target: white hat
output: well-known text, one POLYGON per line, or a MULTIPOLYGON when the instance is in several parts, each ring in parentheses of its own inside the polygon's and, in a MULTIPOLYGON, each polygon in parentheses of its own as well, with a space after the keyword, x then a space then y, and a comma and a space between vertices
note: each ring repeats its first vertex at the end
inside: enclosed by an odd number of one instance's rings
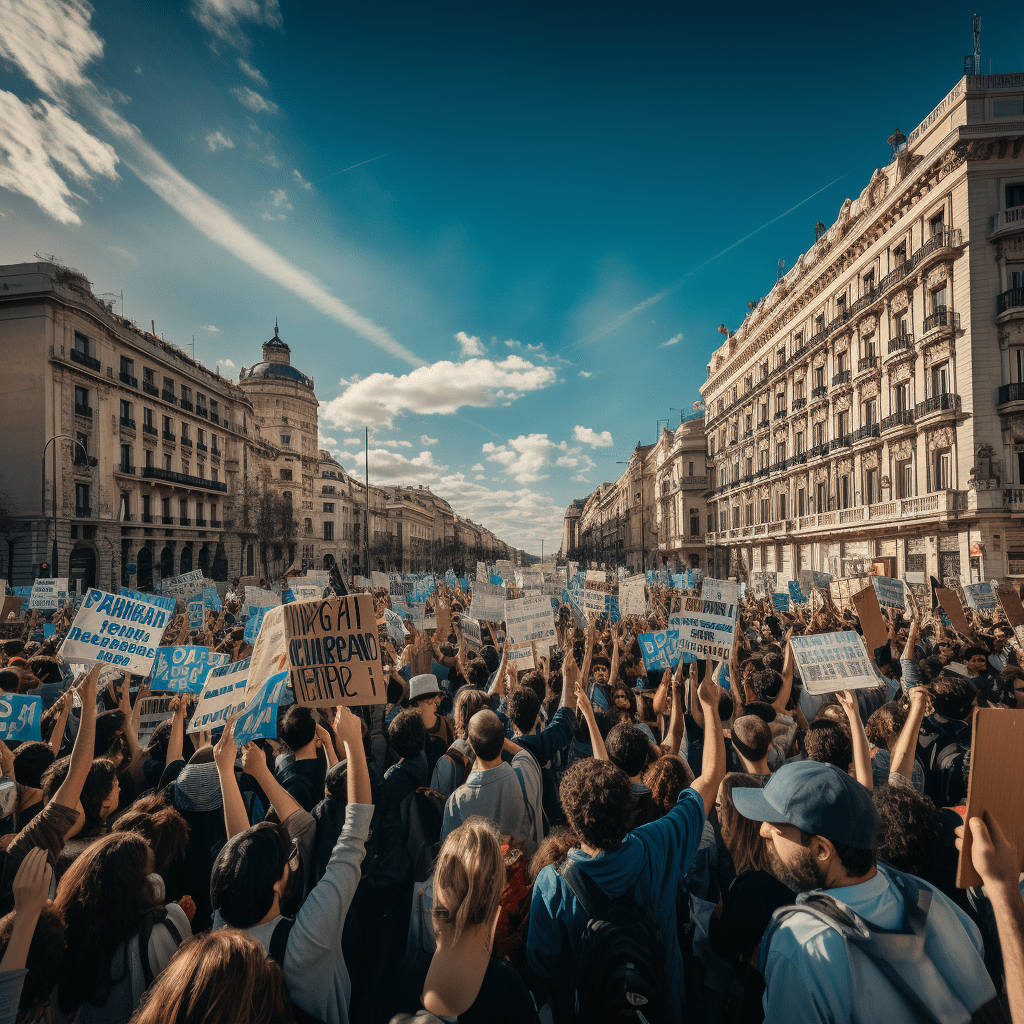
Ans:
POLYGON ((424 696, 432 694, 438 694, 441 692, 436 678, 433 674, 426 673, 413 676, 410 680, 408 701, 412 702, 424 696))

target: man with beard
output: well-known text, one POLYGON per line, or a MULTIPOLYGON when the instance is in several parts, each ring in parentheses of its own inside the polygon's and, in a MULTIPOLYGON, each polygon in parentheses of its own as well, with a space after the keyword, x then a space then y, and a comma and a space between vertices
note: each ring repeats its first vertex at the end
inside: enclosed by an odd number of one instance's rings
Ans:
POLYGON ((765 1020, 815 1024, 874 1020, 967 1019, 997 998, 984 964, 982 937, 973 922, 937 889, 920 879, 876 862, 875 850, 880 819, 869 792, 840 768, 819 761, 786 763, 762 789, 735 788, 731 794, 738 813, 761 824, 760 834, 767 842, 774 873, 799 894, 796 906, 777 910, 761 944, 760 969, 766 983, 765 1020))

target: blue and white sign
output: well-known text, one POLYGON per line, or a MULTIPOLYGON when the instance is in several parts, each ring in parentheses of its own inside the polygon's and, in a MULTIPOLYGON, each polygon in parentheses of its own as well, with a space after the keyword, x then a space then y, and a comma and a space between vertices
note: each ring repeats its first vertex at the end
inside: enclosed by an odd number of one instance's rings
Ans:
POLYGON ((739 610, 736 605, 690 597, 684 597, 681 615, 670 617, 670 625, 677 622, 682 649, 700 658, 724 660, 728 657, 734 637, 739 610))
POLYGON ((277 717, 278 707, 285 690, 289 676, 289 672, 280 672, 270 677, 260 692, 246 707, 234 727, 234 738, 238 748, 258 738, 277 738, 277 717))
POLYGON ((200 693, 204 685, 207 677, 211 669, 228 664, 229 654, 212 652, 206 646, 172 646, 158 648, 151 681, 151 688, 154 692, 163 691, 200 693))
POLYGON ((34 582, 29 595, 28 608, 35 610, 58 610, 68 598, 68 578, 37 578, 34 582))
POLYGON ((33 695, 18 695, 4 692, 0 697, 0 740, 6 743, 17 741, 41 741, 42 697, 33 695))
POLYGON ((979 610, 994 610, 997 606, 997 600, 995 592, 990 581, 969 585, 963 587, 965 598, 969 607, 979 610))
POLYGON ((205 607, 210 610, 221 611, 223 606, 222 601, 216 588, 208 585, 204 589, 203 595, 205 607))
POLYGON ((793 581, 789 581, 788 585, 789 593, 791 601, 797 604, 803 604, 807 602, 807 600, 802 591, 799 582, 793 581))
POLYGON ((158 607, 166 609, 169 613, 173 613, 176 606, 176 600, 172 597, 165 597, 158 595, 141 592, 124 588, 120 588, 120 595, 136 601, 140 601, 154 605, 158 607))
POLYGON ((127 573, 130 575, 136 575, 138 570, 137 563, 128 563, 125 568, 127 573))
POLYGON ((790 604, 790 594, 782 592, 773 592, 772 597, 773 605, 776 610, 789 612, 790 604))
POLYGON ((252 641, 257 637, 264 618, 269 610, 269 606, 263 606, 253 610, 246 621, 244 635, 244 639, 248 641, 252 641))
POLYGON ((678 630, 671 629, 648 634, 642 634, 637 638, 640 645, 645 667, 648 671, 674 669, 680 661, 689 662, 695 660, 694 656, 680 651, 678 630))
POLYGON ((205 602, 203 596, 188 601, 187 608, 189 627, 191 630, 202 629, 205 615, 205 602))
POLYGON ((245 689, 250 666, 250 658, 242 661, 212 669, 207 676, 198 704, 186 730, 190 734, 205 730, 213 730, 224 725, 231 716, 245 707, 245 689))
POLYGON ((59 652, 68 661, 88 664, 104 662, 144 677, 149 676, 160 640, 170 618, 170 612, 153 604, 107 593, 96 589, 89 588, 59 652))
POLYGON ((873 669, 873 664, 867 653, 860 635, 852 630, 832 633, 792 636, 791 643, 795 662, 806 692, 816 695, 845 689, 874 687, 881 681, 873 669))
POLYGON ((878 602, 881 607, 904 609, 905 603, 904 580, 877 576, 870 576, 878 602))

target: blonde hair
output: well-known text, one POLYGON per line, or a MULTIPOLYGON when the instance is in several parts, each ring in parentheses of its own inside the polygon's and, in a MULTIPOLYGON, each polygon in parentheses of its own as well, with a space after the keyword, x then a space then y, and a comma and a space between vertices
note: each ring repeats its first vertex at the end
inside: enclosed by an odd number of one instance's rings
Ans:
POLYGON ((505 866, 496 826, 489 820, 475 815, 450 833, 442 846, 434 872, 432 918, 436 937, 439 942, 443 934, 447 944, 456 944, 468 928, 491 923, 496 917, 501 893, 505 885, 505 866))

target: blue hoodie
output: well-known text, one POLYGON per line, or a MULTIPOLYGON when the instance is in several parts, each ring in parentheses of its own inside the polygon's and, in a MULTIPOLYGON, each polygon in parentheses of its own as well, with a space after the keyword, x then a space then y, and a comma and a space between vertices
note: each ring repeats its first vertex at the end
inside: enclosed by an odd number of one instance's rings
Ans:
MULTIPOLYGON (((684 1003, 682 955, 678 943, 676 921, 676 900, 684 874, 698 851, 706 818, 702 797, 692 789, 682 791, 674 808, 662 818, 629 832, 617 849, 592 856, 579 849, 570 850, 568 856, 595 881, 608 899, 619 897, 637 882, 637 895, 657 920, 667 947, 666 980, 667 1020, 681 1020, 684 1003)), ((574 988, 575 967, 588 918, 568 885, 552 864, 540 871, 533 890, 527 946, 528 966, 539 976, 553 980, 553 984, 574 988)))

